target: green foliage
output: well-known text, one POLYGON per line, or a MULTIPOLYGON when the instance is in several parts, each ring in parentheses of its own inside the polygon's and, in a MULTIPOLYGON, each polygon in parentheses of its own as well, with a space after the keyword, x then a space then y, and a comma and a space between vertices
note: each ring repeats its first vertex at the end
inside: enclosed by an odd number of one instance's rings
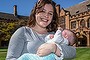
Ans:
POLYGON ((8 22, 0 22, 0 40, 4 40, 5 41, 9 40, 16 26, 16 24, 12 22, 6 23, 8 22))
POLYGON ((25 26, 27 22, 28 21, 22 20, 0 20, 0 46, 7 46, 12 34, 13 34, 16 29, 22 26, 25 26), (3 42, 3 43, 2 44, 2 42, 3 42))
POLYGON ((7 52, 7 49, 0 49, 0 60, 5 60, 7 52))

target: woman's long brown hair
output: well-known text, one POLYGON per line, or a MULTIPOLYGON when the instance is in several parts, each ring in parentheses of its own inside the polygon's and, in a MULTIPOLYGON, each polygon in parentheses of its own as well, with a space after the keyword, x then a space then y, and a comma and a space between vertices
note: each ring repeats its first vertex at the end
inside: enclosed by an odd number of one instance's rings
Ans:
POLYGON ((40 12, 42 9, 40 9, 44 6, 46 5, 44 4, 51 4, 53 7, 54 12, 53 13, 53 18, 51 23, 46 27, 48 32, 56 31, 57 29, 57 25, 58 21, 57 23, 58 19, 58 16, 56 10, 56 3, 54 1, 50 0, 44 0, 40 1, 36 3, 34 8, 32 10, 30 15, 29 20, 27 25, 30 27, 36 26, 35 25, 36 21, 35 17, 36 19, 35 14, 40 12))

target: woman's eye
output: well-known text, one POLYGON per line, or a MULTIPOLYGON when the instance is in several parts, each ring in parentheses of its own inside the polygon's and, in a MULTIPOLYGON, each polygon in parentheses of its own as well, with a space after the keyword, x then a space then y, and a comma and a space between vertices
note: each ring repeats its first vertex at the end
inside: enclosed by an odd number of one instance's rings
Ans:
POLYGON ((53 15, 53 13, 50 13, 50 15, 53 15))
POLYGON ((40 11, 40 13, 45 13, 45 11, 40 11))
POLYGON ((45 11, 41 11, 44 13, 45 13, 45 11))
POLYGON ((49 13, 49 15, 53 15, 53 13, 49 13))

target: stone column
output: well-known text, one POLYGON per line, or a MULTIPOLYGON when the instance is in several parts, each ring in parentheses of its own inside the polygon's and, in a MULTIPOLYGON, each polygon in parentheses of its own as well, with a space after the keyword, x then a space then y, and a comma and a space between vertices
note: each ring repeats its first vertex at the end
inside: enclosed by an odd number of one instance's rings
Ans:
POLYGON ((90 47, 90 32, 87 32, 87 47, 90 47))
POLYGON ((17 5, 14 5, 14 16, 17 16, 17 5))
POLYGON ((65 18, 66 29, 70 29, 70 19, 69 12, 67 12, 65 18))
POLYGON ((76 23, 76 28, 79 28, 79 20, 77 20, 76 23))
POLYGON ((56 5, 56 10, 59 18, 60 16, 60 5, 58 5, 60 4, 56 5))
POLYGON ((87 20, 85 20, 85 27, 89 27, 87 25, 87 20))

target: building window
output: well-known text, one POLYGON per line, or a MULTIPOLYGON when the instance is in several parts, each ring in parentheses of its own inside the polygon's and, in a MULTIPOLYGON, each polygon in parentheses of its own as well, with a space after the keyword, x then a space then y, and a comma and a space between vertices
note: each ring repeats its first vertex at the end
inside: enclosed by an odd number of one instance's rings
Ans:
POLYGON ((74 22, 71 22, 71 29, 76 28, 76 21, 72 21, 74 22))
POLYGON ((88 28, 90 28, 90 17, 87 22, 88 28))
POLYGON ((85 20, 83 18, 80 23, 80 25, 83 27, 81 28, 85 27, 85 20))
POLYGON ((64 17, 60 17, 60 24, 66 23, 65 22, 65 18, 64 17))
POLYGON ((88 6, 87 4, 87 9, 90 10, 90 3, 88 6))
POLYGON ((59 20, 59 26, 63 28, 65 28, 65 17, 60 17, 59 20))
POLYGON ((63 24, 59 26, 62 27, 64 30, 66 26, 65 25, 65 24, 63 24))

